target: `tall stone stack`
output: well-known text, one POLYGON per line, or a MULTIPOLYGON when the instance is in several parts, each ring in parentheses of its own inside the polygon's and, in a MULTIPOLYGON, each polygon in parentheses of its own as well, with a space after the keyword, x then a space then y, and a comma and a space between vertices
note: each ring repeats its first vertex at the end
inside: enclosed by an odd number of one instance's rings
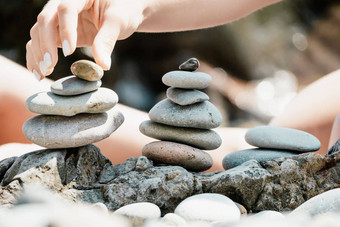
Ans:
POLYGON ((159 102, 150 110, 149 115, 150 120, 142 122, 140 126, 140 130, 144 135, 161 140, 145 145, 142 150, 143 155, 157 163, 181 166, 191 171, 204 171, 210 168, 213 163, 211 156, 203 150, 212 150, 218 148, 221 144, 221 139, 219 135, 211 129, 219 126, 222 122, 222 115, 218 110, 209 100, 208 95, 197 89, 203 89, 208 87, 211 81, 210 75, 200 72, 194 72, 199 66, 199 61, 195 58, 191 58, 179 66, 180 70, 168 72, 163 76, 162 80, 164 84, 170 87, 166 92, 167 98, 159 102))
POLYGON ((124 116, 118 111, 112 108, 118 103, 118 97, 116 93, 109 89, 100 87, 103 74, 102 68, 93 62, 86 60, 81 60, 72 64, 71 69, 73 75, 57 80, 51 86, 51 91, 40 92, 29 97, 26 101, 26 108, 32 112, 40 114, 29 119, 23 124, 23 132, 26 138, 36 144, 48 148, 63 148, 78 147, 97 142, 111 135, 124 121, 124 116))

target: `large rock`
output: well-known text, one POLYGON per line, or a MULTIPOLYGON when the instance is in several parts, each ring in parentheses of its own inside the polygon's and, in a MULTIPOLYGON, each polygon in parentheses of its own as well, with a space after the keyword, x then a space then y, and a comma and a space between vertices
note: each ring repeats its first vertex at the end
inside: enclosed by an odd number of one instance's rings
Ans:
MULTIPOLYGON (((21 192, 22 187, 31 183, 39 183, 46 187, 51 189, 70 201, 84 201, 92 203, 102 202, 111 210, 115 210, 125 205, 137 202, 151 202, 159 206, 163 214, 174 211, 177 205, 186 198, 192 195, 204 193, 217 193, 225 195, 234 201, 244 205, 248 211, 257 212, 264 210, 286 211, 294 209, 309 199, 328 190, 339 187, 340 181, 340 154, 329 156, 324 156, 312 153, 308 153, 295 156, 259 162, 252 160, 230 170, 210 173, 192 173, 179 166, 154 166, 146 157, 130 158, 124 163, 117 165, 112 165, 107 158, 101 155, 100 150, 91 144, 85 147, 65 149, 41 150, 0 162, 1 170, 0 205, 5 206, 11 206, 21 192)), ((121 152, 115 149, 111 152, 121 152)))

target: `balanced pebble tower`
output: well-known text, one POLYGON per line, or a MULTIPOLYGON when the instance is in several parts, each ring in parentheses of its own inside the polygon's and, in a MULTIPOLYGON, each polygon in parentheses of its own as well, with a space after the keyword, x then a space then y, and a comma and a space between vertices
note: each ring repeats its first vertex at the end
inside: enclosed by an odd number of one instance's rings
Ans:
POLYGON ((118 95, 113 91, 106 88, 101 88, 101 79, 104 74, 102 68, 93 62, 86 60, 81 60, 72 64, 71 71, 74 75, 69 76, 55 81, 51 86, 51 91, 41 92, 33 95, 26 100, 26 108, 32 112, 40 114, 29 119, 23 124, 23 132, 26 138, 36 144, 48 148, 68 148, 84 146, 101 140, 111 135, 124 121, 124 115, 112 108, 118 103, 118 95))
POLYGON ((142 150, 142 154, 157 163, 181 166, 191 171, 204 171, 210 168, 213 163, 211 156, 203 150, 212 150, 218 148, 221 144, 221 139, 219 135, 211 129, 219 126, 222 122, 222 115, 214 105, 208 101, 210 97, 197 89, 203 89, 208 87, 211 81, 211 76, 205 73, 199 72, 193 72, 199 68, 199 62, 196 58, 192 58, 180 65, 179 70, 166 73, 162 78, 163 83, 169 87, 166 92, 167 98, 156 104, 149 112, 149 116, 150 120, 142 122, 140 126, 140 130, 144 135, 161 140, 145 145, 142 150))

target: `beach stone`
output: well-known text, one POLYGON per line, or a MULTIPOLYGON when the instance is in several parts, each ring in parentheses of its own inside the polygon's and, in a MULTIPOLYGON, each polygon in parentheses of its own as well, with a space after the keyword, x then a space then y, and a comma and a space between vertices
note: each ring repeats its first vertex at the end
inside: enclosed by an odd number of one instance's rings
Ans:
POLYGON ((167 224, 171 226, 185 226, 187 223, 182 217, 174 213, 168 213, 162 218, 162 222, 167 224))
POLYGON ((171 101, 175 103, 183 106, 192 104, 209 100, 209 96, 203 92, 197 90, 191 89, 183 89, 179 88, 171 87, 167 89, 166 94, 167 96, 171 101))
POLYGON ((215 222, 234 222, 239 220, 241 215, 239 209, 231 199, 223 195, 214 193, 204 193, 202 194, 194 195, 183 200, 175 209, 174 213, 182 217, 187 221, 192 221, 215 222))
POLYGON ((124 121, 124 116, 118 111, 113 109, 104 113, 92 114, 80 114, 73 117, 46 115, 35 116, 26 121, 23 126, 23 133, 28 140, 38 145, 48 148, 60 148, 77 147, 100 141, 111 135, 124 121))
POLYGON ((285 215, 280 212, 271 210, 265 210, 258 213, 256 213, 252 216, 257 217, 261 217, 265 219, 278 219, 282 218, 281 219, 285 218, 285 215))
POLYGON ((101 79, 103 77, 104 73, 103 69, 100 66, 93 62, 88 60, 81 60, 74 62, 71 66, 71 72, 76 76, 84 80, 91 81, 97 81, 101 79))
POLYGON ((292 152, 286 151, 263 149, 257 148, 253 148, 255 149, 248 149, 236 151, 226 155, 223 159, 222 164, 224 169, 227 170, 235 167, 241 165, 241 164, 250 160, 263 161, 265 161, 279 158, 284 157, 297 155, 298 154, 292 152))
POLYGON ((162 77, 162 82, 166 85, 171 87, 171 86, 179 88, 190 89, 203 89, 208 87, 211 81, 211 76, 208 74, 201 72, 176 71, 172 71, 167 73, 162 77))
POLYGON ((180 65, 179 68, 180 70, 189 71, 194 71, 198 69, 200 65, 199 60, 196 58, 191 58, 189 59, 180 65))
POLYGON ((194 171, 198 172, 200 171, 204 171, 208 169, 212 166, 213 162, 211 156, 207 153, 203 151, 193 147, 183 144, 165 141, 157 141, 148 144, 144 146, 142 150, 142 154, 156 163, 162 163, 170 165, 176 165, 181 166, 190 171, 194 171))
POLYGON ((139 226, 143 225, 146 221, 154 220, 160 218, 161 216, 161 212, 160 208, 156 205, 152 203, 148 202, 139 202, 137 203, 129 204, 122 207, 116 210, 113 214, 116 215, 116 214, 124 216, 128 218, 134 227, 135 226, 139 226))
POLYGON ((340 213, 340 189, 336 188, 322 193, 311 198, 299 206, 288 215, 289 216, 300 216, 304 215, 313 216, 319 215, 325 213, 340 213))
POLYGON ((222 122, 222 116, 218 109, 214 105, 208 101, 197 103, 191 105, 185 106, 178 105, 172 102, 168 99, 164 99, 156 104, 149 112, 149 118, 154 121, 160 123, 173 126, 198 128, 205 129, 209 129, 218 127, 222 122))
POLYGON ((208 150, 212 150, 217 148, 221 145, 222 141, 219 135, 215 131, 207 129, 203 129, 187 128, 170 126, 162 124, 157 123, 150 120, 141 123, 139 127, 140 132, 147 136, 157 139, 181 143, 185 144, 201 149, 208 150))
POLYGON ((239 208, 241 214, 243 215, 247 215, 247 211, 245 207, 242 205, 236 202, 235 201, 235 205, 239 208))
POLYGON ((95 81, 88 81, 80 79, 74 75, 70 75, 72 76, 65 77, 58 80, 52 83, 51 88, 51 92, 58 95, 69 96, 82 94, 96 90, 100 87, 102 83, 101 80, 95 81))
POLYGON ((314 136, 306 132, 299 130, 289 128, 270 126, 259 126, 248 130, 245 136, 245 140, 251 145, 262 148, 275 149, 289 150, 294 151, 298 153, 301 153, 315 151, 319 149, 321 145, 319 140, 314 136))
POLYGON ((113 90, 105 88, 99 88, 98 90, 83 94, 75 96, 62 96, 54 94, 51 92, 41 92, 33 95, 29 97, 26 101, 26 106, 29 111, 40 114, 52 115, 73 116, 80 113, 101 113, 109 110, 117 104, 118 100, 118 96, 113 90))

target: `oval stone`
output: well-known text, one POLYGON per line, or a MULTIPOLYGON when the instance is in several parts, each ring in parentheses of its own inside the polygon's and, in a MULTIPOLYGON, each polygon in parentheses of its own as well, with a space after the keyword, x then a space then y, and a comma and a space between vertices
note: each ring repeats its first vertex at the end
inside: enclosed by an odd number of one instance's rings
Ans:
POLYGON ((233 168, 242 164, 250 160, 263 161, 271 160, 284 157, 297 155, 298 154, 292 152, 279 150, 275 150, 263 149, 256 148, 254 149, 249 149, 232 152, 224 157, 222 163, 224 169, 227 170, 233 168))
POLYGON ((102 83, 101 80, 95 81, 88 81, 80 79, 74 75, 70 75, 72 76, 65 77, 58 80, 52 83, 51 87, 51 91, 55 94, 59 95, 68 96, 83 94, 89 92, 96 90, 100 87, 102 83))
POLYGON ((201 72, 176 71, 172 71, 167 73, 162 77, 162 81, 165 85, 179 88, 190 89, 203 89, 208 87, 211 81, 211 76, 208 74, 201 72))
POLYGON ((198 69, 200 65, 199 60, 196 58, 191 58, 181 64, 179 67, 180 70, 189 71, 194 71, 198 69))
POLYGON ((166 94, 169 99, 173 102, 180 105, 185 106, 183 105, 188 105, 209 100, 209 96, 203 92, 193 89, 182 89, 173 87, 169 87, 171 88, 168 88, 166 94))
POLYGON ((309 152, 319 150, 321 145, 319 140, 314 136, 306 132, 299 130, 289 128, 270 126, 259 126, 248 130, 245 136, 245 139, 249 144, 260 148, 277 149, 287 150, 294 151, 298 153, 309 152))
POLYGON ((209 129, 218 127, 222 122, 222 116, 218 109, 214 105, 208 101, 201 102, 186 106, 177 105, 168 99, 164 99, 158 103, 150 110, 149 114, 149 118, 154 121, 160 123, 173 126, 198 128, 205 129, 209 129))
POLYGON ((118 111, 113 109, 107 112, 95 114, 81 114, 71 117, 47 115, 41 115, 35 116, 26 121, 23 126, 23 132, 26 138, 33 143, 48 148, 63 148, 78 147, 97 142, 111 135, 124 121, 124 116, 118 111))
POLYGON ((101 113, 106 111, 110 109, 116 105, 118 101, 118 97, 116 93, 110 89, 104 88, 99 88, 98 90, 83 94, 74 96, 63 96, 57 95, 51 92, 41 92, 33 95, 29 97, 26 101, 26 105, 27 109, 34 113, 50 115, 55 115, 72 116, 81 113, 101 113))
POLYGON ((81 60, 74 62, 71 66, 71 72, 76 76, 82 79, 89 81, 95 81, 99 80, 103 77, 104 73, 102 68, 100 66, 93 62, 88 60, 81 60))
POLYGON ((203 151, 184 144, 177 143, 165 141, 158 141, 147 144, 143 147, 142 152, 143 155, 157 163, 162 163, 172 165, 176 165, 181 166, 190 171, 203 171, 207 170, 212 166, 213 162, 211 156, 207 153, 203 151))
POLYGON ((175 209, 174 213, 182 217, 187 221, 192 221, 215 222, 235 222, 240 220, 241 215, 239 209, 231 199, 225 196, 220 194, 210 193, 204 193, 189 197, 182 201, 175 209))
POLYGON ((208 150, 212 150, 217 148, 221 145, 222 141, 219 135, 215 131, 207 129, 203 129, 187 128, 170 126, 162 124, 157 123, 149 120, 150 121, 145 121, 140 124, 139 128, 140 132, 147 136, 157 139, 181 143, 196 147, 200 149, 208 150))

